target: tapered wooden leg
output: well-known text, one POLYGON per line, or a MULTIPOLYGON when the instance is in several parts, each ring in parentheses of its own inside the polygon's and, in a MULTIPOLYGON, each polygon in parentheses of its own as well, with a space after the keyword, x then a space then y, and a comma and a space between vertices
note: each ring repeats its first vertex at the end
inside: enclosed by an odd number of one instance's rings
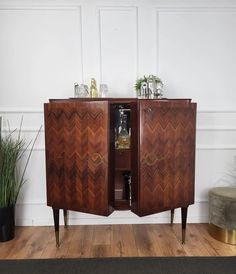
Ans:
POLYGON ((63 209, 64 220, 64 224, 65 228, 67 228, 68 222, 68 214, 67 210, 63 209))
POLYGON ((173 225, 174 215, 174 209, 171 209, 171 225, 173 225))
POLYGON ((181 210, 182 226, 182 244, 186 243, 185 242, 186 229, 187 213, 188 207, 182 207, 181 210))
POLYGON ((56 208, 52 208, 53 210, 54 223, 55 233, 56 243, 56 247, 59 247, 59 209, 56 208))

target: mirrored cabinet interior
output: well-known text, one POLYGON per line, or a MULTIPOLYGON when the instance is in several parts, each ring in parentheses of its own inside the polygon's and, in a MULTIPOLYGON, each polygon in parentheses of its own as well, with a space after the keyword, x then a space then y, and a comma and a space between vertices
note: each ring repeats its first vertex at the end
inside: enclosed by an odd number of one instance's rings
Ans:
POLYGON ((46 157, 47 205, 52 207, 54 219, 57 246, 59 246, 59 210, 62 209, 64 213, 65 224, 67 225, 67 212, 70 210, 94 214, 108 216, 115 210, 130 210, 140 217, 169 210, 171 214, 171 222, 173 222, 174 209, 181 208, 182 220, 182 241, 185 242, 185 234, 188 206, 194 203, 195 157, 196 111, 196 104, 189 99, 168 99, 154 100, 130 98, 115 98, 77 99, 50 99, 44 106, 46 157))

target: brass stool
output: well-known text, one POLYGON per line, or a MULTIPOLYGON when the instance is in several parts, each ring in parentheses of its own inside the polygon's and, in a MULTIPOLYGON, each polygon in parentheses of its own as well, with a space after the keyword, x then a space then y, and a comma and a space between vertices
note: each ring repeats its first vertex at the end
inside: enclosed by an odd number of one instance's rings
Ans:
POLYGON ((220 241, 231 244, 236 244, 236 187, 214 187, 209 192, 209 234, 214 238, 220 241))

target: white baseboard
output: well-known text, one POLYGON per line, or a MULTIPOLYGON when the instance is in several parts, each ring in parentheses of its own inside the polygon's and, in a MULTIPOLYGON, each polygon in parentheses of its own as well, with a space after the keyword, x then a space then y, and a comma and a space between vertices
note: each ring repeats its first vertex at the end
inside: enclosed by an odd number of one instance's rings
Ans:
MULTIPOLYGON (((91 214, 80 213, 80 212, 69 211, 69 215, 68 222, 69 225, 92 225, 115 224, 143 224, 166 223, 170 223, 170 211, 164 212, 143 217, 139 217, 130 211, 126 210, 124 211, 114 211, 111 215, 107 217, 99 216, 91 214)), ((16 206, 16 226, 53 226, 53 217, 51 208, 45 205, 41 204, 21 204, 16 206)), ((187 223, 208 223, 208 202, 198 202, 193 205, 189 206, 188 212, 187 223)), ((175 209, 174 223, 181 223, 181 213, 180 209, 175 209)), ((60 221, 61 226, 63 223, 62 211, 61 210, 60 221)))

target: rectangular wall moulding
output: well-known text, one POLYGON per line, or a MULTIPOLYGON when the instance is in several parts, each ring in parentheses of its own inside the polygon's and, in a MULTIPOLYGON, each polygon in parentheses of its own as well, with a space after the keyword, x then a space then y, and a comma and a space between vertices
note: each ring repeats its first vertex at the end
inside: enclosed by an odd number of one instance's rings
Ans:
POLYGON ((0 90, 2 90, 1 97, 1 105, 11 108, 15 108, 19 106, 24 109, 37 109, 42 108, 43 103, 48 96, 56 96, 60 98, 74 96, 73 83, 77 81, 82 82, 83 75, 81 39, 81 8, 76 6, 72 7, 22 7, 0 8, 0 37, 2 38, 0 44, 0 90))
POLYGON ((101 81, 108 84, 109 89, 112 93, 113 96, 118 96, 129 97, 134 95, 134 89, 133 87, 137 76, 138 50, 138 46, 137 39, 138 35, 137 14, 137 8, 133 7, 107 7, 103 7, 98 10, 99 15, 100 55, 100 65, 101 81))
POLYGON ((158 65, 160 74, 164 81, 168 79, 164 94, 168 97, 184 97, 188 96, 198 102, 198 107, 204 109, 228 109, 226 108, 234 109, 236 98, 234 87, 234 80, 236 56, 235 50, 236 44, 233 34, 236 30, 236 18, 235 9, 213 9, 215 8, 201 9, 171 8, 167 9, 157 9, 158 41, 158 65))

